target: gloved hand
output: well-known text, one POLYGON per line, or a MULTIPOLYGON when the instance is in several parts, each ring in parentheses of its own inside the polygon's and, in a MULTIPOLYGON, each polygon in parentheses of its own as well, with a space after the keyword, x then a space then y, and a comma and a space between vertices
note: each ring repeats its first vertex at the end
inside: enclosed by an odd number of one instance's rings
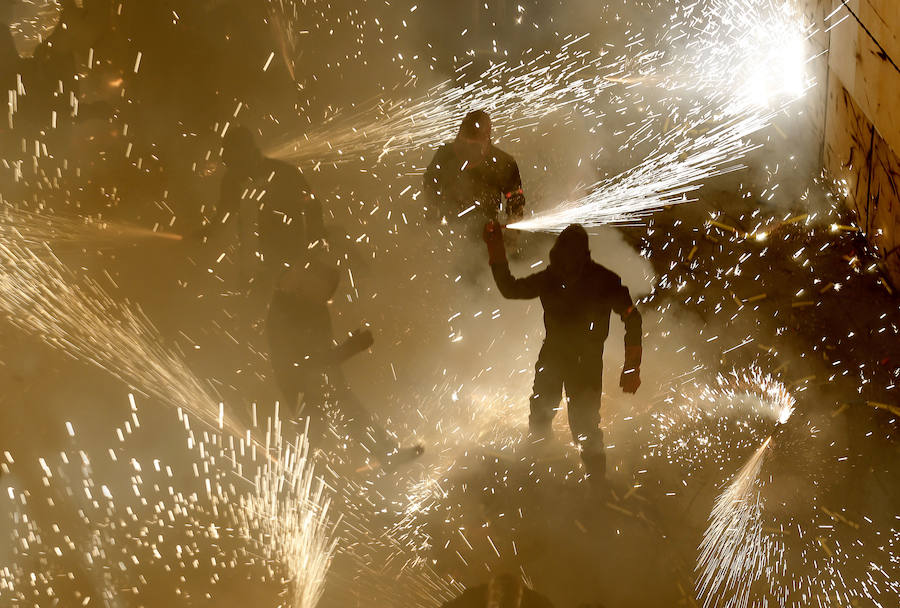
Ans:
POLYGON ((641 346, 626 346, 625 353, 625 362, 619 384, 625 393, 632 394, 636 393, 641 384, 640 375, 640 367, 642 355, 642 350, 641 346))
POLYGON ((493 220, 486 223, 483 233, 483 238, 487 245, 489 256, 489 262, 491 265, 506 262, 506 254, 501 224, 493 220))

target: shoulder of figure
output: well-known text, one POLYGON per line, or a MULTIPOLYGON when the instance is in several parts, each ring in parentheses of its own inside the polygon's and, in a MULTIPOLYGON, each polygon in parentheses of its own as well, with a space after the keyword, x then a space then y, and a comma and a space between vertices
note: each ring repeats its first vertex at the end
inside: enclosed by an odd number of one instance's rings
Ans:
POLYGON ((596 280, 601 282, 606 285, 610 285, 617 286, 622 284, 620 276, 611 270, 599 263, 591 259, 591 271, 595 279, 596 280))
POLYGON ((498 164, 505 165, 516 164, 514 157, 496 146, 491 144, 488 150, 488 156, 498 164))
POLYGON ((435 151, 434 157, 436 158, 440 157, 441 158, 454 155, 454 151, 453 142, 445 142, 438 147, 435 151))
POLYGON ((294 181, 304 189, 308 189, 308 185, 302 170, 297 166, 281 160, 268 158, 266 164, 266 171, 269 175, 274 173, 273 180, 284 180, 286 179, 294 181))

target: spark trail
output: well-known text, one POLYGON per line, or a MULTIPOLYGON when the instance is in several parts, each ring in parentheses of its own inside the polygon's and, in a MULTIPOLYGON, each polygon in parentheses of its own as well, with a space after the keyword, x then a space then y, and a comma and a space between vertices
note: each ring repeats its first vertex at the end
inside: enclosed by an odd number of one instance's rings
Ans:
MULTIPOLYGON (((585 51, 573 51, 568 46, 555 55, 544 53, 515 65, 505 62, 493 65, 469 83, 463 75, 430 88, 422 96, 397 99, 379 99, 344 115, 337 114, 319 129, 269 148, 268 155, 296 163, 313 160, 328 163, 356 161, 363 157, 381 158, 392 152, 404 153, 437 146, 455 135, 462 115, 473 109, 485 109, 507 135, 536 128, 542 117, 568 111, 573 114, 576 109, 585 116, 597 116, 594 102, 598 93, 614 85, 604 74, 615 71, 602 68, 602 58, 585 51)), ((402 88, 394 92, 402 94, 402 88)))
POLYGON ((0 240, 25 242, 28 246, 55 245, 89 245, 93 247, 112 247, 148 239, 158 239, 174 241, 182 240, 181 235, 153 230, 145 228, 90 218, 36 212, 3 203, 0 209, 0 240))
POLYGON ((114 301, 95 281, 76 278, 46 246, 39 255, 20 244, 8 240, 0 245, 0 258, 4 269, 0 276, 0 310, 7 315, 9 322, 26 332, 40 336, 45 343, 77 360, 97 366, 145 394, 156 398, 170 406, 182 408, 213 428, 223 428, 238 437, 245 436, 245 429, 226 415, 181 358, 165 347, 156 329, 139 308, 114 301))
POLYGON ((266 5, 269 20, 274 32, 284 64, 288 70, 292 79, 296 80, 295 71, 295 60, 297 56, 297 50, 299 31, 299 27, 297 23, 299 19, 299 10, 295 0, 267 0, 266 5))
POLYGON ((724 605, 730 608, 747 608, 752 585, 763 573, 769 564, 774 545, 763 530, 761 513, 762 507, 759 491, 759 475, 772 438, 768 437, 716 500, 710 518, 710 522, 701 542, 697 566, 699 577, 696 584, 699 595, 705 607, 717 605, 720 598, 727 597, 724 605))

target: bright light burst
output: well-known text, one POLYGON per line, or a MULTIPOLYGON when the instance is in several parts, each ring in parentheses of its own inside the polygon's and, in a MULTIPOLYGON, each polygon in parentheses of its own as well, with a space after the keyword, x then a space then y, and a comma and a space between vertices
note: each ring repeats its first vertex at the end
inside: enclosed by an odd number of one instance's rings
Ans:
POLYGON ((628 138, 628 144, 652 144, 653 150, 639 165, 589 186, 588 194, 520 222, 512 223, 509 228, 528 231, 559 232, 572 222, 589 226, 636 222, 664 206, 688 201, 688 195, 697 191, 706 180, 742 168, 741 160, 760 146, 749 139, 771 125, 774 117, 813 85, 806 74, 808 29, 796 13, 771 0, 716 0, 707 4, 690 4, 658 42, 660 53, 646 53, 640 63, 640 74, 626 80, 654 85, 677 99, 689 96, 689 108, 682 110, 674 100, 661 99, 660 108, 641 121, 628 138))

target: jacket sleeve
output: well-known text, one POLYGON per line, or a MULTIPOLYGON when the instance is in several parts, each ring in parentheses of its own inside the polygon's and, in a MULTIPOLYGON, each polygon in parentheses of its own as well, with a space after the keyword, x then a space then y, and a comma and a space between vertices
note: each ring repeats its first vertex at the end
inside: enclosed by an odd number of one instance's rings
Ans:
POLYGON ((491 265, 492 274, 499 291, 505 298, 512 299, 530 299, 540 297, 545 280, 545 270, 522 278, 514 278, 509 268, 508 262, 502 261, 491 265))
POLYGON ((625 346, 641 346, 642 340, 642 318, 631 298, 628 288, 621 284, 621 280, 618 280, 613 297, 613 309, 621 318, 625 326, 625 346))
POLYGON ((505 204, 505 210, 508 217, 517 220, 524 218, 525 198, 519 169, 515 160, 510 157, 508 170, 503 185, 503 193, 505 204))

